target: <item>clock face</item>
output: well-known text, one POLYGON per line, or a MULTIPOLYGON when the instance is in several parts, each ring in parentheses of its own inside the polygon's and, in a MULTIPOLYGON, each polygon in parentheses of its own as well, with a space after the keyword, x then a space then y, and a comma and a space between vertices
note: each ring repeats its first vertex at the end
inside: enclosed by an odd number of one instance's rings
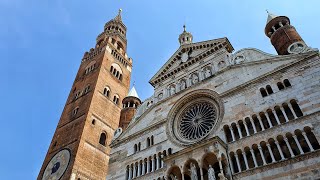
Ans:
POLYGON ((69 149, 63 149, 58 152, 58 153, 54 155, 48 164, 45 170, 43 175, 42 180, 59 180, 62 176, 66 170, 69 164, 70 160, 71 154, 69 149))
POLYGON ((182 62, 186 62, 187 61, 189 57, 187 53, 186 52, 182 54, 181 57, 182 62))

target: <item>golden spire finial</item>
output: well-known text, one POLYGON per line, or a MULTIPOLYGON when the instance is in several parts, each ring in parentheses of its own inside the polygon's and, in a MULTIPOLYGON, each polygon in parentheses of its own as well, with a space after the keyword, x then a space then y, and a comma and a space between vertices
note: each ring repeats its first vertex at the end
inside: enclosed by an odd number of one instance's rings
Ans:
POLYGON ((186 25, 184 23, 183 27, 185 33, 186 31, 186 25))
POLYGON ((119 16, 121 14, 122 10, 120 7, 118 14, 119 12, 119 16))

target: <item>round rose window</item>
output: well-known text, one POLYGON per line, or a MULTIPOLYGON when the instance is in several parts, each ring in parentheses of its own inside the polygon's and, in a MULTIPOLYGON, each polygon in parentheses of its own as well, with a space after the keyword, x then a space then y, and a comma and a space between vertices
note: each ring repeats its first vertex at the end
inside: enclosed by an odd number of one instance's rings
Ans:
POLYGON ((171 109, 168 115, 168 118, 166 128, 169 140, 176 144, 185 146, 193 144, 198 142, 206 138, 212 138, 215 136, 209 136, 214 134, 218 127, 217 125, 222 119, 224 112, 224 108, 221 99, 217 93, 213 91, 209 90, 197 90, 185 95, 175 103, 175 104, 171 109))
POLYGON ((195 140, 200 139, 208 135, 212 129, 215 124, 217 117, 217 112, 216 107, 212 104, 208 102, 197 102, 189 105, 183 110, 178 118, 178 132, 181 137, 188 140, 195 140))

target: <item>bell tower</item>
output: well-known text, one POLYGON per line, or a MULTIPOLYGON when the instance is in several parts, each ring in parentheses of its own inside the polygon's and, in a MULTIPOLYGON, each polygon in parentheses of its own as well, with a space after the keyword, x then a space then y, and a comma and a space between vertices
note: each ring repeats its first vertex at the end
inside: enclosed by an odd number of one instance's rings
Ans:
POLYGON ((70 179, 74 180, 91 179, 106 179, 107 173, 110 149, 109 146, 114 132, 119 126, 122 99, 125 98, 129 90, 132 65, 132 59, 128 57, 126 52, 127 44, 126 34, 127 28, 122 22, 121 13, 119 9, 119 14, 113 19, 106 23, 104 27, 104 31, 97 37, 95 47, 84 53, 81 63, 64 108, 39 174, 37 179, 70 179))
POLYGON ((267 22, 265 29, 265 32, 266 36, 270 38, 272 44, 275 48, 278 54, 280 55, 284 55, 298 53, 308 50, 307 46, 296 30, 295 27, 290 24, 290 20, 288 17, 284 16, 277 16, 273 14, 272 14, 267 11, 268 15, 267 22))

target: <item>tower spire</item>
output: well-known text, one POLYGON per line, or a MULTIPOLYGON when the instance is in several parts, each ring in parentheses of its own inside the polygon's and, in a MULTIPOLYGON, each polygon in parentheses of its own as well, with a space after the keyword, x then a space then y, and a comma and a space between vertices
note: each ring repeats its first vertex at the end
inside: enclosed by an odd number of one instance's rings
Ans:
POLYGON ((183 31, 180 35, 179 37, 179 41, 180 45, 183 45, 192 43, 193 37, 191 33, 186 31, 186 27, 185 22, 183 26, 183 31))
POLYGON ((122 21, 122 18, 121 14, 122 10, 121 7, 118 11, 118 14, 115 18, 116 21, 122 21))

